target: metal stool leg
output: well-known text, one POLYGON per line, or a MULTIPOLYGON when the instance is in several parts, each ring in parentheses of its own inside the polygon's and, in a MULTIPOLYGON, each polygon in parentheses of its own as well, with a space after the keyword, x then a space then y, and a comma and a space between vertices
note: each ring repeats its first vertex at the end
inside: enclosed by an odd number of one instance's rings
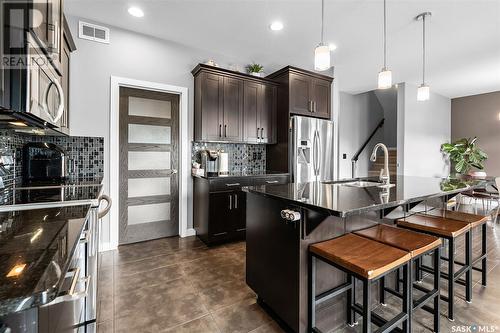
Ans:
POLYGON ((381 277, 379 283, 379 302, 382 304, 380 305, 386 306, 385 301, 385 277, 381 277))
POLYGON ((308 327, 308 332, 313 332, 315 325, 315 308, 316 292, 315 288, 316 274, 316 258, 309 253, 309 273, 308 277, 309 277, 308 283, 309 289, 308 309, 309 315, 308 327))
POLYGON ((353 305, 355 301, 354 302, 353 283, 353 278, 351 274, 347 274, 347 282, 351 284, 351 289, 347 290, 346 301, 347 319, 347 323, 350 327, 354 327, 354 322, 352 306, 353 305))
POLYGON ((370 286, 371 286, 370 280, 366 279, 363 279, 363 329, 362 333, 370 333, 371 331, 371 290, 370 286))
POLYGON ((454 263, 455 259, 454 248, 454 239, 452 238, 448 240, 448 259, 449 257, 448 266, 448 318, 450 321, 454 321, 454 263))
POLYGON ((411 269, 409 269, 409 265, 412 263, 408 263, 403 266, 403 293, 402 312, 408 314, 407 320, 403 322, 403 332, 410 333, 411 331, 411 325, 412 315, 411 317, 412 309, 412 284, 411 269))
POLYGON ((485 255, 486 255, 487 251, 487 223, 482 224, 482 251, 481 256, 485 256, 482 260, 481 266, 482 272, 481 270, 482 276, 482 285, 486 287, 487 283, 487 259, 485 255))
POLYGON ((434 289, 438 291, 437 295, 434 299, 434 332, 439 333, 440 329, 440 246, 435 249, 433 257, 434 265, 434 289))
POLYGON ((468 268, 468 269, 466 273, 466 301, 470 303, 472 300, 472 238, 471 231, 468 231, 465 236, 465 259, 466 259, 465 263, 468 268))
POLYGON ((400 290, 400 271, 399 267, 396 271, 396 278, 395 285, 395 289, 398 293, 400 290))

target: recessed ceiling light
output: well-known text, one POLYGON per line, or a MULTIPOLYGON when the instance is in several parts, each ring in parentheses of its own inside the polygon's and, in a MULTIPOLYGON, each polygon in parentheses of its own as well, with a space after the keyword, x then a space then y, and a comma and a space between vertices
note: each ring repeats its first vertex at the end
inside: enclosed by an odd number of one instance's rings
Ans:
POLYGON ((331 43, 329 43, 329 47, 330 51, 333 51, 337 49, 337 46, 335 44, 331 43))
POLYGON ((143 17, 144 15, 144 13, 140 8, 136 7, 131 7, 128 9, 128 13, 133 16, 136 17, 143 17))
POLYGON ((269 27, 271 30, 276 31, 282 30, 284 26, 282 22, 278 21, 274 21, 276 22, 272 22, 269 27))

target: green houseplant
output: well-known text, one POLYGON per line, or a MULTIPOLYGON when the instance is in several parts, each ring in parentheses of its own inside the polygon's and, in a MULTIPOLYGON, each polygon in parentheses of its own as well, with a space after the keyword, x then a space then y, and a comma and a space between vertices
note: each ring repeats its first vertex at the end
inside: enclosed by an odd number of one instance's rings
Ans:
POLYGON ((471 138, 463 138, 452 143, 444 143, 441 147, 442 152, 448 155, 453 165, 456 172, 460 174, 466 174, 473 168, 483 170, 484 168, 483 162, 488 158, 487 154, 478 147, 476 143, 477 141, 477 137, 471 138))
POLYGON ((246 66, 246 69, 249 74, 260 77, 262 75, 264 67, 262 65, 254 63, 253 63, 246 66))

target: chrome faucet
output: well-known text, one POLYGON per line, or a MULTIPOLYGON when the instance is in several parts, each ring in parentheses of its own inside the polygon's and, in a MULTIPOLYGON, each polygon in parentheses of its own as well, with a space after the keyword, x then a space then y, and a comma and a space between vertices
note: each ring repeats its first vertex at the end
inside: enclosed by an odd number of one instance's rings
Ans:
POLYGON ((376 144, 372 152, 370 159, 373 162, 375 162, 377 157, 377 152, 379 148, 382 148, 384 153, 384 168, 380 170, 380 173, 379 180, 384 184, 382 185, 387 187, 391 186, 390 182, 389 165, 389 155, 388 150, 386 145, 382 143, 377 143, 379 144, 376 144))

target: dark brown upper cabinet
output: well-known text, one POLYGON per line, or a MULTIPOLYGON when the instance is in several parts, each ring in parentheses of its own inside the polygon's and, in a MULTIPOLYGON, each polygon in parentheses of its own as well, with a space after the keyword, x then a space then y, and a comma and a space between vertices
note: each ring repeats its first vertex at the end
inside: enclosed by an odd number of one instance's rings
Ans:
POLYGON ((70 71, 71 53, 76 50, 76 46, 67 22, 65 16, 63 22, 63 40, 62 51, 61 64, 62 76, 61 81, 65 99, 65 103, 64 110, 60 125, 60 130, 64 133, 69 135, 69 117, 70 93, 69 95, 70 87, 70 71))
POLYGON ((202 141, 260 143, 271 143, 275 142, 277 84, 271 81, 232 71, 202 64, 200 64, 192 71, 195 81, 195 140, 202 141))
MULTIPOLYGON (((308 71, 290 66, 284 68, 268 76, 268 77, 281 83, 280 91, 283 96, 280 96, 280 101, 286 102, 286 110, 283 111, 294 115, 301 115, 327 119, 331 119, 331 85, 333 78, 313 72, 308 71)), ((282 111, 283 105, 280 105, 280 112, 282 111)))

